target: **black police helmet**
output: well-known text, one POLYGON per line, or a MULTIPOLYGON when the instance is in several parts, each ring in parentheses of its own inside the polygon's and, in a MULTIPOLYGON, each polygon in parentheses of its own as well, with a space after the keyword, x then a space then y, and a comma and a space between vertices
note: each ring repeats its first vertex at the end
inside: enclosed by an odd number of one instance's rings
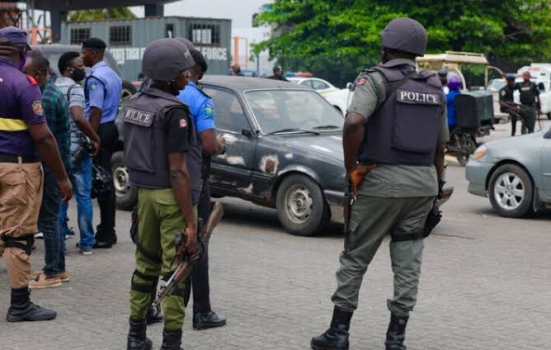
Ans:
POLYGON ((179 40, 170 38, 162 38, 154 41, 147 46, 144 52, 142 63, 142 71, 145 75, 153 80, 168 81, 174 80, 178 75, 181 72, 194 66, 195 62, 190 53, 188 48, 179 40))
POLYGON ((396 18, 389 22, 381 33, 382 46, 386 48, 409 53, 419 56, 423 56, 426 50, 428 38, 425 28, 418 22, 410 18, 396 18))

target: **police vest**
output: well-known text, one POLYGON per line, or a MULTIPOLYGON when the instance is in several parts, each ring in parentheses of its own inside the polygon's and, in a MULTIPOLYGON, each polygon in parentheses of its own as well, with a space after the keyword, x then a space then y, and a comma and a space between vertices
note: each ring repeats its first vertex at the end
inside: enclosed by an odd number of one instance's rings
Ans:
MULTIPOLYGON (((390 91, 385 100, 369 118, 365 125, 364 137, 357 159, 361 162, 371 162, 420 166, 429 166, 433 164, 439 132, 442 122, 445 100, 439 80, 429 72, 423 71, 414 74, 394 92, 390 91)), ((372 68, 381 73, 386 80, 386 87, 404 78, 404 74, 398 69, 379 67, 372 68)))
POLYGON ((531 82, 527 85, 523 83, 519 83, 518 82, 517 87, 520 92, 520 100, 521 104, 525 105, 532 106, 536 103, 536 93, 538 90, 535 84, 531 82))
MULTIPOLYGON (((162 189, 171 187, 168 158, 165 142, 164 119, 168 111, 174 108, 182 108, 189 115, 189 108, 174 96, 160 90, 152 88, 147 88, 142 92, 132 97, 129 101, 123 117, 124 126, 123 130, 125 146, 125 163, 129 170, 130 183, 140 187, 162 189)), ((187 167, 190 175, 193 204, 197 204, 200 196, 202 183, 201 176, 201 150, 194 127, 191 122, 187 124, 191 133, 189 150, 187 156, 187 167)))

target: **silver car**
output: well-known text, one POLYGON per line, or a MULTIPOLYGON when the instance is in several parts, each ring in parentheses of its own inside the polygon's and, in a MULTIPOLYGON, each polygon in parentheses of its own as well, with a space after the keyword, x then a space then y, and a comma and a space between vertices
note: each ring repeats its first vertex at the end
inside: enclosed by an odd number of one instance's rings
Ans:
POLYGON ((501 216, 518 218, 551 206, 551 129, 531 134, 503 139, 489 142, 479 147, 471 157, 466 167, 466 177, 469 182, 468 191, 472 194, 489 197, 491 204, 496 212, 501 216))

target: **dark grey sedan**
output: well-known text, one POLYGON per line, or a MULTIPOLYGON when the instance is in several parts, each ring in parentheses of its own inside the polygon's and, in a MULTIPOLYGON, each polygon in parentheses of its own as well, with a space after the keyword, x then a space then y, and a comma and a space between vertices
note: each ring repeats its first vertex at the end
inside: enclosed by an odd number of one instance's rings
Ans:
POLYGON ((216 124, 218 131, 226 138, 227 154, 213 158, 210 183, 213 196, 225 196, 238 197, 265 206, 276 208, 281 223, 288 232, 299 235, 311 235, 326 225, 331 220, 342 222, 343 189, 345 176, 342 151, 342 133, 343 117, 315 91, 297 84, 267 79, 224 76, 207 76, 201 83, 202 90, 212 97, 216 110, 216 124))

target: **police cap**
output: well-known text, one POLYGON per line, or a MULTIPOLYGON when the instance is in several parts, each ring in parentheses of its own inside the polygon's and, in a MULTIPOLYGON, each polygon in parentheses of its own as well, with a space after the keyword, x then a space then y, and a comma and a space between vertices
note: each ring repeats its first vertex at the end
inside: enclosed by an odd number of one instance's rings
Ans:
POLYGON ((98 38, 90 38, 82 42, 82 48, 86 49, 102 51, 106 49, 107 45, 104 41, 98 38))
POLYGON ((507 73, 505 77, 507 81, 508 80, 513 80, 513 82, 516 78, 516 74, 512 73, 507 73))
POLYGON ((419 56, 424 56, 426 49, 428 40, 425 28, 418 22, 410 18, 396 18, 389 22, 381 33, 382 46, 386 48, 409 53, 419 56))
POLYGON ((144 51, 142 63, 142 72, 148 77, 154 80, 167 81, 175 80, 179 73, 194 66, 195 62, 186 46, 179 40, 171 38, 164 38, 158 39, 149 44, 144 51))
POLYGON ((10 46, 16 44, 25 44, 30 51, 30 46, 28 45, 27 38, 27 32, 19 28, 10 26, 0 29, 0 45, 6 45, 10 46))
POLYGON ((439 76, 446 77, 448 75, 448 71, 445 69, 443 68, 439 70, 438 73, 439 76))

